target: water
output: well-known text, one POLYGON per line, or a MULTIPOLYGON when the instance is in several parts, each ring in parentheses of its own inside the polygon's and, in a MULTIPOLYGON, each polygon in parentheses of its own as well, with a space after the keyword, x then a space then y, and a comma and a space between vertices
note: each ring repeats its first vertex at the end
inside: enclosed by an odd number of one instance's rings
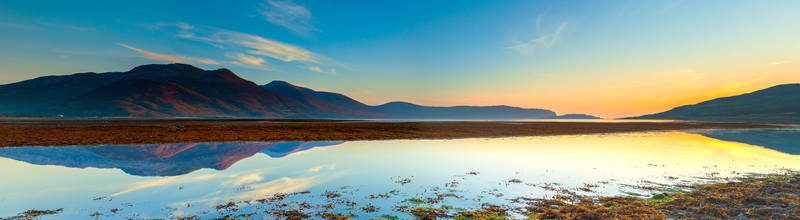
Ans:
POLYGON ((754 173, 773 173, 788 169, 800 169, 797 141, 800 136, 800 128, 781 129, 721 130, 701 130, 685 132, 646 132, 594 135, 581 135, 484 139, 360 141, 346 142, 222 143, 192 143, 167 145, 113 146, 35 147, 0 148, 0 216, 12 216, 29 209, 64 209, 60 214, 44 216, 44 219, 84 219, 94 217, 108 219, 173 218, 177 216, 213 217, 265 211, 271 208, 256 201, 278 193, 309 192, 287 197, 283 202, 291 208, 305 202, 316 212, 330 202, 339 204, 328 212, 359 215, 361 219, 390 214, 404 218, 409 216, 391 210, 397 205, 426 206, 431 204, 415 204, 415 200, 442 197, 436 207, 444 204, 460 208, 475 208, 484 203, 505 204, 510 199, 521 196, 539 198, 553 194, 547 187, 565 188, 575 190, 587 184, 598 185, 588 195, 636 195, 647 197, 650 192, 637 187, 643 185, 709 182, 754 173), (236 210, 214 208, 231 201, 236 202, 236 210), (377 207, 377 212, 365 212, 360 208, 370 205, 377 207), (766 134, 771 138, 767 143, 762 140, 766 134), (357 205, 346 205, 345 201, 354 201, 357 205))
POLYGON ((456 122, 473 121, 480 121, 484 122, 489 121, 524 122, 585 122, 608 123, 622 123, 635 122, 639 123, 646 122, 662 123, 669 122, 689 122, 685 120, 677 120, 655 119, 506 119, 445 119, 434 119, 424 118, 420 119, 408 118, 404 118, 402 119, 351 119, 357 121, 361 121, 392 122, 433 122, 452 121, 456 122))

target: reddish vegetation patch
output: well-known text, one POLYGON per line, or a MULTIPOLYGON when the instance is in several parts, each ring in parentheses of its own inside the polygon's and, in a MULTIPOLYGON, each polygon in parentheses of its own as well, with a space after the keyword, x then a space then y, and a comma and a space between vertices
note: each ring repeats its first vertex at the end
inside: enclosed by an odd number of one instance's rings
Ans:
POLYGON ((572 122, 516 122, 512 123, 496 122, 377 122, 355 121, 318 121, 312 120, 269 122, 249 120, 175 120, 91 119, 79 120, 66 119, 62 120, 10 120, 0 121, 0 146, 32 146, 92 145, 111 144, 151 144, 193 142, 271 141, 312 141, 335 140, 378 140, 395 139, 493 137, 582 134, 666 130, 715 128, 757 128, 776 127, 769 125, 734 123, 694 123, 687 122, 665 123, 646 122, 606 123, 572 122))
POLYGON ((796 219, 800 214, 800 174, 789 174, 779 176, 759 178, 746 178, 739 182, 731 182, 692 186, 694 190, 687 192, 660 193, 655 195, 650 199, 644 199, 632 197, 601 197, 597 198, 568 193, 564 196, 557 196, 552 199, 515 199, 528 204, 519 211, 526 215, 542 219, 659 219, 664 218, 695 219, 711 219, 741 217, 760 219, 796 219))

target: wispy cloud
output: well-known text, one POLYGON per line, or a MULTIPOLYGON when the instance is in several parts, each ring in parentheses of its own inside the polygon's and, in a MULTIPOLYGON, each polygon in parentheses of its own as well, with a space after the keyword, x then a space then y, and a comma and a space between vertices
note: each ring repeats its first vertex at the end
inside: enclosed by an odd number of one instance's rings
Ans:
POLYGON ((165 62, 172 62, 174 63, 181 62, 181 59, 175 56, 171 56, 169 55, 156 53, 148 51, 138 48, 121 43, 119 43, 119 45, 140 53, 142 56, 148 59, 165 62))
POLYGON ((312 71, 323 73, 325 72, 319 67, 317 66, 309 66, 308 69, 312 71))
POLYGON ((213 65, 217 65, 221 64, 221 63, 212 59, 204 58, 200 59, 197 59, 197 62, 205 64, 213 65))
POLYGON ((289 0, 284 1, 278 0, 268 0, 267 3, 260 12, 266 19, 270 23, 282 26, 299 35, 306 36, 310 34, 310 32, 316 30, 311 24, 312 14, 303 6, 295 4, 289 0))
MULTIPOLYGON (((251 55, 257 55, 269 57, 280 61, 289 62, 295 61, 315 63, 321 63, 327 59, 322 56, 300 47, 250 34, 208 27, 198 27, 180 22, 170 24, 169 26, 178 27, 180 32, 176 35, 181 38, 204 42, 211 44, 214 46, 230 50, 241 49, 245 52, 251 55)), ((160 23, 155 27, 161 27, 168 26, 167 23, 160 23)))
POLYGON ((40 22, 29 23, 25 24, 19 23, 14 23, 0 22, 0 27, 5 27, 10 28, 30 30, 36 30, 61 29, 83 32, 96 31, 95 27, 89 27, 81 26, 65 23, 40 22))
POLYGON ((306 69, 308 69, 308 70, 320 73, 332 74, 336 74, 337 73, 335 69, 332 68, 326 71, 326 70, 321 67, 317 66, 307 66, 306 69))
POLYGON ((34 30, 39 30, 42 28, 36 25, 22 24, 14 23, 0 22, 0 27, 11 28, 17 29, 34 30))
POLYGON ((265 61, 265 59, 259 57, 251 56, 241 53, 232 53, 234 54, 225 55, 230 58, 235 59, 237 63, 241 63, 248 64, 256 66, 263 66, 265 61))
POLYGON ((785 64, 790 62, 788 61, 780 60, 782 61, 775 61, 769 64, 772 65, 780 65, 785 64))
POLYGON ((531 40, 524 42, 518 42, 511 46, 506 48, 519 52, 523 54, 529 54, 541 48, 547 48, 552 46, 559 41, 565 28, 567 27, 567 22, 562 22, 554 31, 541 35, 531 40))
POLYGON ((49 27, 64 29, 75 31, 84 32, 91 32, 96 31, 96 28, 92 27, 79 26, 71 24, 63 23, 55 23, 44 22, 40 23, 44 26, 49 27))
POLYGON ((297 61, 302 61, 316 63, 320 63, 319 57, 315 54, 305 49, 295 46, 264 38, 257 36, 247 34, 232 32, 223 32, 216 35, 225 40, 222 42, 230 42, 250 49, 248 53, 266 56, 286 62, 297 61))
POLYGON ((177 56, 157 53, 145 50, 122 43, 117 43, 121 46, 132 50, 139 53, 143 57, 149 59, 163 62, 178 63, 199 63, 213 65, 218 65, 221 63, 213 59, 205 58, 199 58, 183 56, 177 56))
POLYGON ((194 29, 194 26, 184 22, 159 22, 149 26, 149 28, 155 30, 159 29, 163 27, 176 27, 182 30, 194 29))
POLYGON ((200 25, 195 25, 182 22, 173 22, 169 23, 163 22, 150 26, 151 29, 158 30, 158 29, 175 31, 175 37, 196 41, 203 42, 220 49, 224 55, 232 60, 223 63, 237 65, 249 68, 264 70, 275 70, 265 64, 270 60, 276 60, 285 63, 298 63, 295 67, 321 73, 334 74, 338 73, 332 66, 346 68, 346 65, 340 63, 334 60, 301 47, 251 34, 212 27, 200 25))

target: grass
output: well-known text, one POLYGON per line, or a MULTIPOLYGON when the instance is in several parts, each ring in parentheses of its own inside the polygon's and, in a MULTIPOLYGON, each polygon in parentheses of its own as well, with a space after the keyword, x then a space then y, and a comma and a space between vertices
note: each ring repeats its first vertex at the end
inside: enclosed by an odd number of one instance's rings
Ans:
POLYGON ((513 123, 493 122, 426 122, 312 121, 289 122, 222 120, 123 120, 104 119, 88 120, 64 120, 0 121, 0 146, 55 146, 78 145, 127 144, 152 144, 194 142, 274 141, 368 140, 411 139, 434 139, 552 135, 585 134, 643 131, 718 128, 755 128, 776 127, 769 125, 734 123, 688 123, 678 122, 672 123, 636 122, 614 123, 564 122, 517 122, 513 123))
POLYGON ((534 219, 649 219, 672 218, 686 219, 727 218, 742 216, 750 218, 783 219, 797 218, 800 214, 800 174, 791 174, 763 177, 747 177, 739 181, 691 186, 694 190, 688 191, 677 191, 668 189, 663 192, 654 194, 651 198, 645 198, 625 196, 605 197, 592 197, 576 195, 572 195, 565 199, 533 199, 521 209, 523 213, 534 219))

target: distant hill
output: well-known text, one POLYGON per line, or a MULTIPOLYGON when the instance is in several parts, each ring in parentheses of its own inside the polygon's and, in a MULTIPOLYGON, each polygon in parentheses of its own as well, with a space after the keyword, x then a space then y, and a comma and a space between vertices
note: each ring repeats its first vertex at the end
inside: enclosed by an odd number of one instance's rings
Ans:
POLYGON ((362 103, 343 95, 336 93, 317 91, 310 89, 293 85, 283 81, 273 81, 261 87, 276 93, 296 100, 305 105, 319 109, 324 109, 329 112, 339 112, 332 115, 344 117, 353 116, 361 116, 358 118, 382 118, 405 119, 492 119, 515 118, 539 118, 548 117, 555 114, 551 111, 542 109, 527 109, 505 106, 467 106, 439 107, 423 106, 405 102, 392 102, 376 106, 370 106, 362 103))
POLYGON ((260 86, 267 90, 291 99, 295 100, 306 109, 309 109, 308 114, 326 117, 354 117, 358 118, 369 117, 381 117, 381 114, 371 111, 370 107, 362 103, 340 94, 327 92, 316 91, 306 88, 293 85, 283 81, 273 81, 265 85, 260 86))
POLYGON ((373 107, 374 111, 384 114, 387 118, 410 119, 423 119, 427 118, 438 119, 495 119, 544 118, 556 116, 554 112, 544 109, 529 109, 500 105, 502 106, 465 106, 439 107, 423 106, 405 102, 391 102, 385 104, 373 107))
POLYGON ((630 118, 633 119, 664 119, 687 120, 722 121, 755 122, 791 122, 796 123, 800 122, 800 84, 784 84, 749 93, 735 96, 719 98, 691 105, 677 107, 665 112, 630 118))
POLYGON ((563 114, 565 115, 560 115, 549 118, 551 119, 602 119, 602 118, 590 115, 584 114, 563 114))
POLYGON ((204 70, 187 64, 153 64, 136 67, 127 72, 85 73, 57 76, 47 76, 0 86, 0 115, 32 116, 61 115, 68 117, 247 117, 270 118, 319 118, 380 119, 385 118, 408 119, 527 119, 552 117, 556 114, 546 109, 528 109, 506 106, 465 106, 443 107, 422 106, 403 102, 392 102, 377 106, 370 106, 338 93, 316 91, 281 81, 275 81, 261 86, 241 78, 228 69, 204 70))

